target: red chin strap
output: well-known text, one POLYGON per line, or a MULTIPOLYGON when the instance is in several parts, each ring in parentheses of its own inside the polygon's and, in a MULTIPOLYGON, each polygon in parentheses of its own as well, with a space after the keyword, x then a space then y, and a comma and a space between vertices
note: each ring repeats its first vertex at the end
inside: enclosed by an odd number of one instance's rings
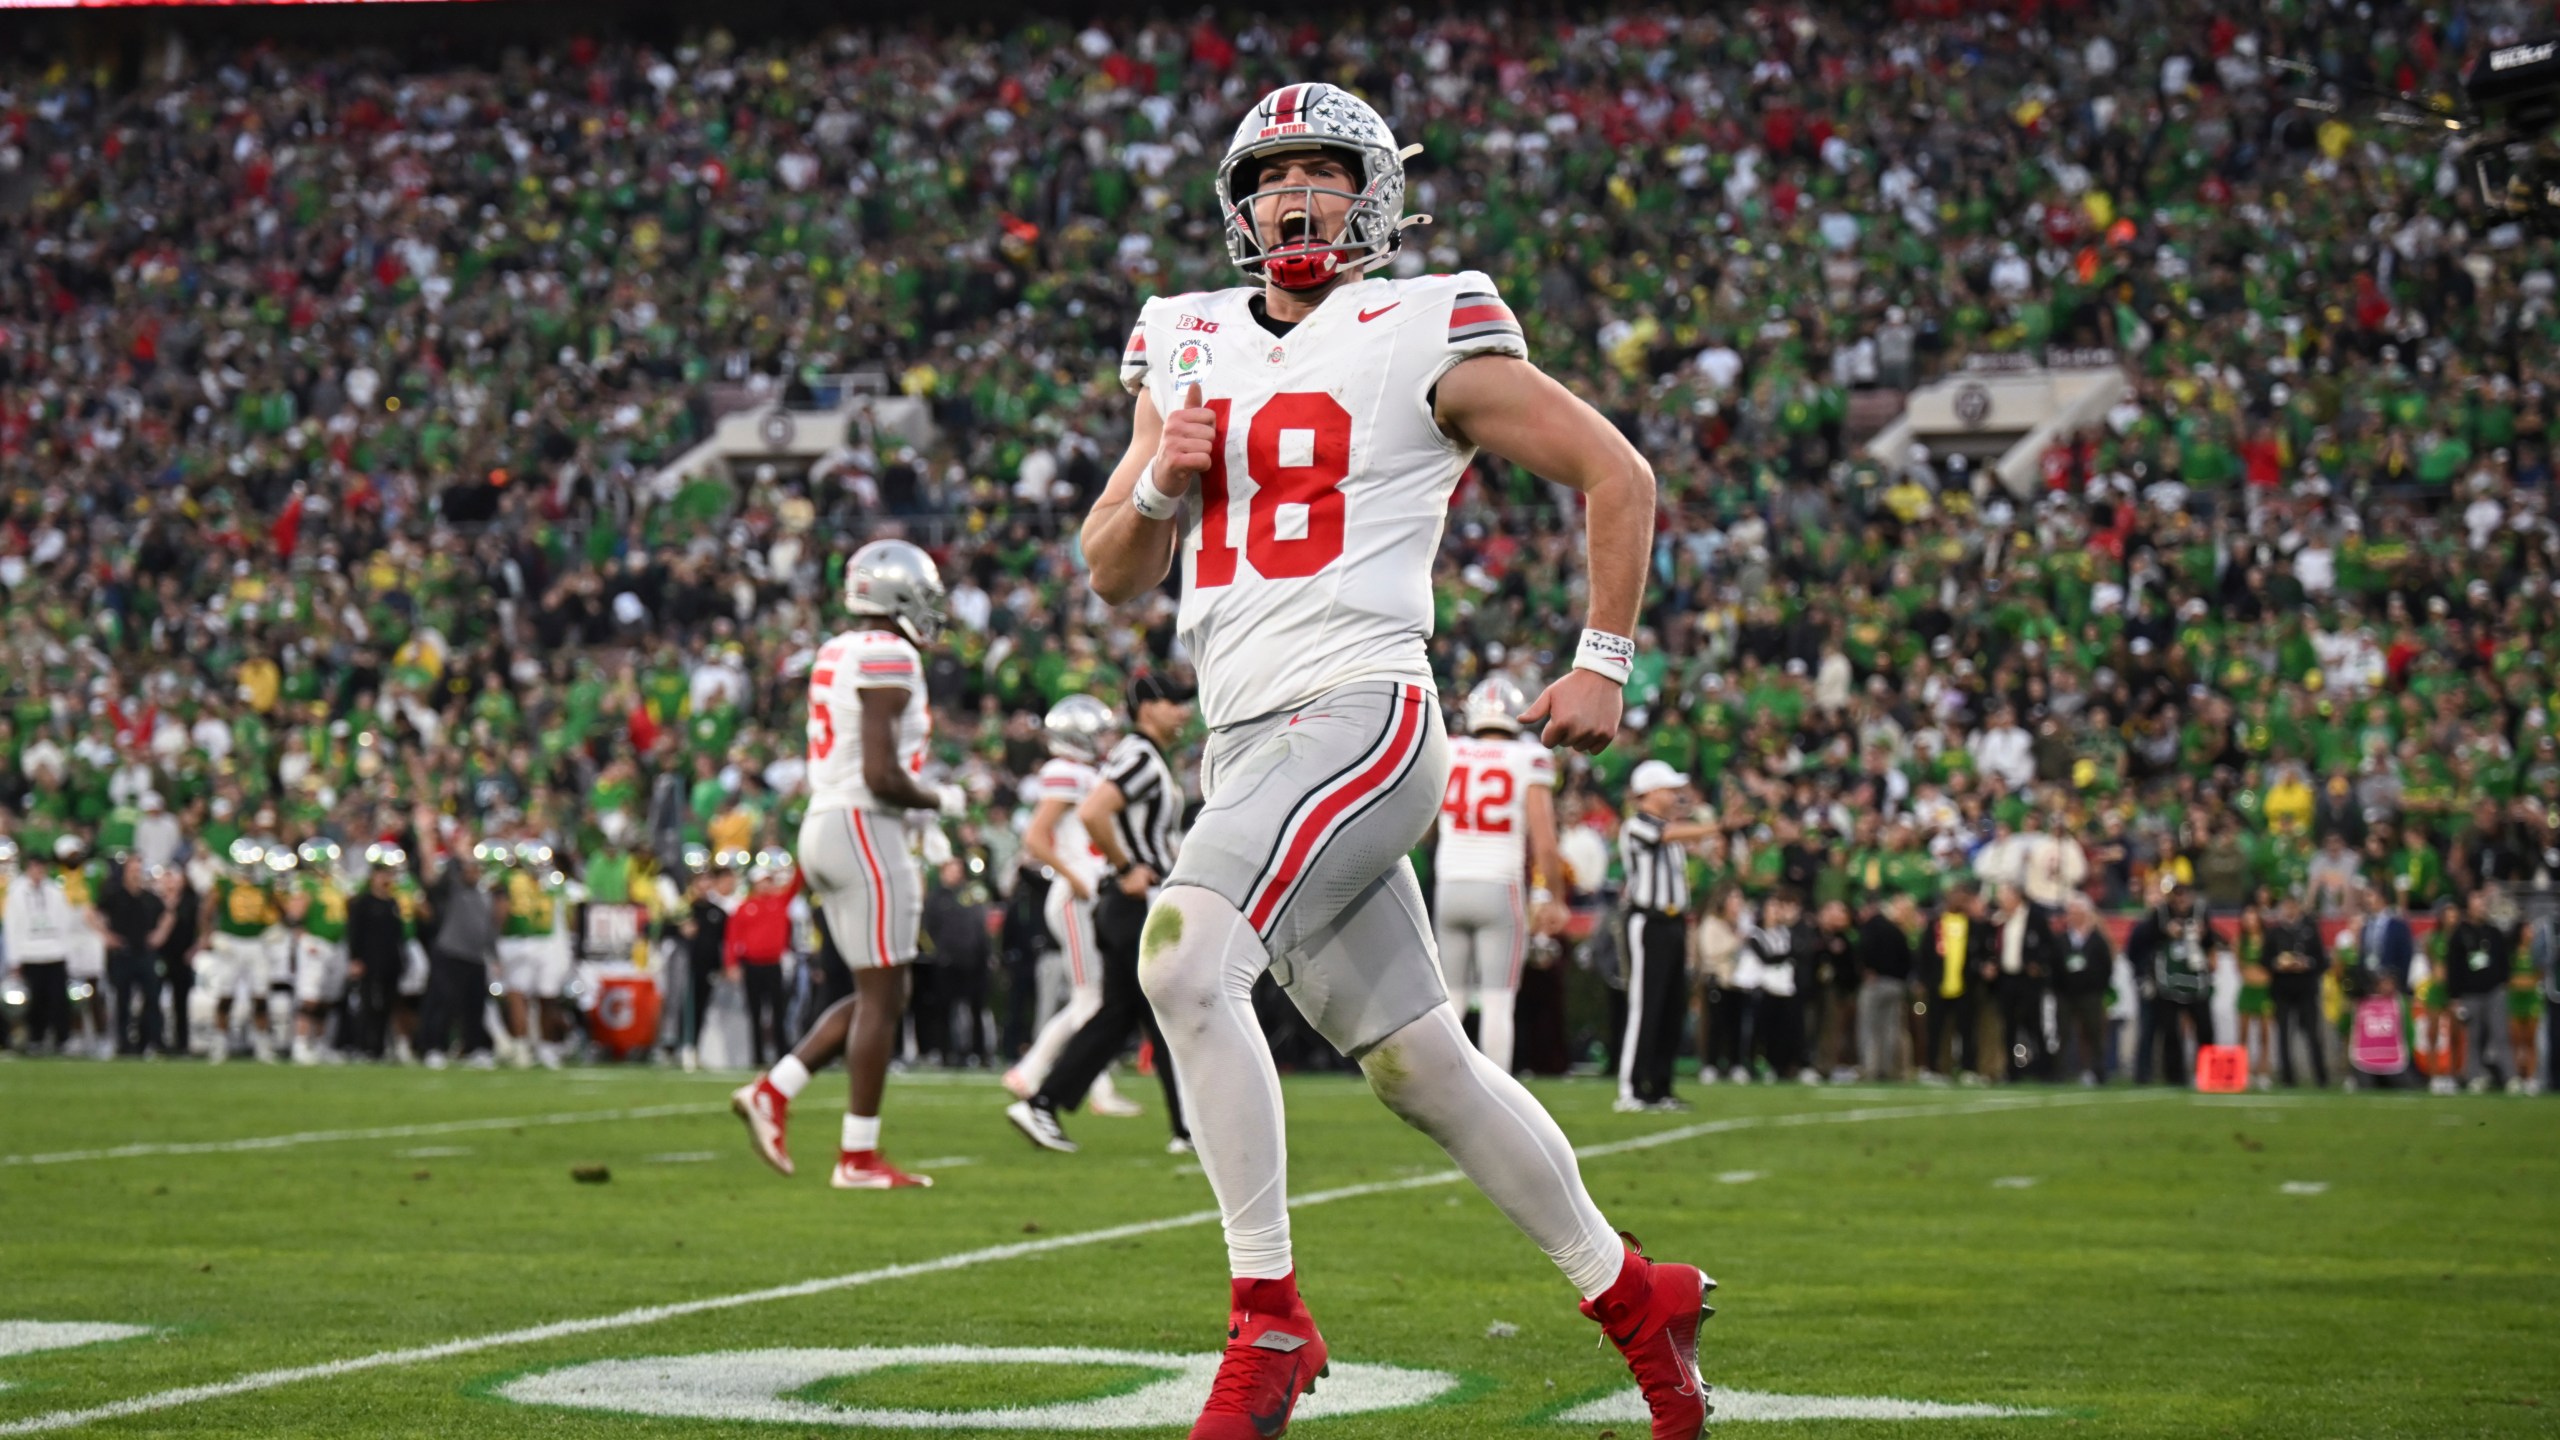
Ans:
POLYGON ((1297 291, 1319 288, 1334 281, 1341 269, 1341 251, 1328 247, 1307 247, 1264 259, 1263 272, 1266 280, 1284 290, 1297 291))

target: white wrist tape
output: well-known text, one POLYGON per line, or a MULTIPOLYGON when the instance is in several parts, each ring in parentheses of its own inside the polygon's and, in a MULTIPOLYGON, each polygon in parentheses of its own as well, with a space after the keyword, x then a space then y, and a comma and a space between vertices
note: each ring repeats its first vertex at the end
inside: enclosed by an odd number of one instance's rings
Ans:
POLYGON ((1630 675, 1635 646, 1630 638, 1586 628, 1582 633, 1572 667, 1596 673, 1623 687, 1630 675))
POLYGON ((1151 460, 1147 468, 1138 479, 1132 493, 1132 506, 1147 519, 1161 521, 1173 518, 1179 510, 1180 498, 1166 494, 1155 483, 1154 464, 1151 460))

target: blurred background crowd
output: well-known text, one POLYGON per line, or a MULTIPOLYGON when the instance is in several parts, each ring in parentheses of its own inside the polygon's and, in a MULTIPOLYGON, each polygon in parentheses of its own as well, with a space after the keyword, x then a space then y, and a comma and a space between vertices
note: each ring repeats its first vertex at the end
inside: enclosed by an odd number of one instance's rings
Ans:
MULTIPOLYGON (((1564 769, 1559 805, 1582 923, 1603 938, 1628 769, 1650 757, 1690 775, 1712 835, 1692 848, 1698 890, 1735 929, 1891 923, 1926 951, 1939 915, 2016 891, 2059 934, 2082 893, 2125 948, 2162 905, 2214 914, 2226 1039, 2255 1011, 2260 938, 2292 906, 2328 933, 2384 910, 2439 948, 2473 908, 2506 938, 2492 992, 2538 1049, 2560 841, 2552 415, 2560 372, 2560 245, 2472 209, 2439 137, 2294 109, 2290 57, 2345 81, 2437 94, 2487 42, 2552 27, 2549 5, 2237 0, 1887 5, 1771 4, 1733 12, 1380 7, 1353 15, 1175 14, 651 38, 602 32, 506 46, 454 24, 412 46, 139 42, 0 69, 0 815, 19 863, 61 861, 103 950, 171 947, 110 939, 109 896, 204 904, 256 854, 338 869, 343 892, 476 848, 559 881, 560 904, 637 904, 671 951, 696 897, 757 889, 747 871, 796 832, 807 672, 849 552, 881 534, 926 544, 951 580, 955 626, 932 668, 935 769, 970 792, 945 890, 990 932, 965 1039, 921 1033, 919 1058, 982 1058, 1027 1033, 1040 987, 1003 932, 1045 706, 1182 663, 1167 595, 1112 611, 1082 588, 1073 528, 1127 442, 1113 362, 1142 298, 1230 284, 1209 186, 1233 118, 1273 85, 1318 76, 1361 91, 1418 143, 1409 208, 1430 214, 1401 270, 1485 269, 1523 317, 1532 353, 1636 438, 1662 482, 1653 579, 1621 743, 1564 769), (1977 357, 2051 346, 2111 352, 2134 386, 2100 424, 2054 445, 2032 494, 2010 494, 1957 457, 1867 455, 1854 440, 1914 386, 1977 357), (822 462, 718 477, 667 469, 736 404, 793 398, 862 368, 929 408, 929 444, 859 430, 822 462)), ((1581 537, 1570 495, 1489 460, 1460 489, 1436 580, 1444 694, 1504 668, 1534 691, 1567 660, 1581 537)), ((1560 965, 1545 1064, 1583 1063, 1608 1044, 1601 965, 1560 965)), ((11 985, 18 1042, 59 1043, 49 996, 11 985)), ((2157 985, 2116 975, 2124 1050, 2157 985)), ((1701 997, 1754 989, 1702 943, 1701 997)), ((2332 1035, 2360 987, 2334 966, 2323 981, 2332 1035)), ((1929 1037, 1893 1071, 1959 1068, 1929 1037)), ((1734 1039, 1702 1002, 1693 1047, 1734 1039)))

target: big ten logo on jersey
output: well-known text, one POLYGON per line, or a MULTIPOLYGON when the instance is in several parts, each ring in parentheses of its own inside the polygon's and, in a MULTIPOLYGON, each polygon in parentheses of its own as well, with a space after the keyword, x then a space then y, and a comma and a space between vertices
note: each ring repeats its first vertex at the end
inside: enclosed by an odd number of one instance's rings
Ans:
POLYGON ((1216 333, 1219 327, 1217 323, 1196 315, 1186 313, 1176 317, 1174 328, 1177 332, 1194 331, 1205 333, 1216 333))
POLYGON ((1517 795, 1517 782, 1510 768, 1495 760, 1452 758, 1442 809, 1452 831, 1489 834, 1510 834, 1514 824, 1513 802, 1517 795))
POLYGON ((1240 550, 1233 535, 1236 488, 1228 469, 1228 443, 1235 401, 1225 397, 1203 400, 1216 417, 1211 462, 1200 483, 1202 517, 1192 582, 1207 590, 1236 582, 1240 556, 1262 580, 1301 579, 1318 574, 1342 555, 1345 541, 1345 499, 1341 487, 1351 472, 1353 417, 1332 395, 1321 391, 1279 392, 1260 402, 1245 423, 1244 473, 1252 488, 1244 500, 1244 538, 1240 550))

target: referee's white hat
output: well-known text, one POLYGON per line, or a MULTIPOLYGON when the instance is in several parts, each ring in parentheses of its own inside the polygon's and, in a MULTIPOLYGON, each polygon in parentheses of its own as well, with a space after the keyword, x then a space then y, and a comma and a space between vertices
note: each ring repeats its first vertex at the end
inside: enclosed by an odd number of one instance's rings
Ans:
POLYGON ((1638 764, 1631 775, 1630 788, 1632 795, 1639 798, 1660 790, 1684 788, 1690 783, 1689 777, 1666 762, 1656 759, 1648 759, 1638 764))

